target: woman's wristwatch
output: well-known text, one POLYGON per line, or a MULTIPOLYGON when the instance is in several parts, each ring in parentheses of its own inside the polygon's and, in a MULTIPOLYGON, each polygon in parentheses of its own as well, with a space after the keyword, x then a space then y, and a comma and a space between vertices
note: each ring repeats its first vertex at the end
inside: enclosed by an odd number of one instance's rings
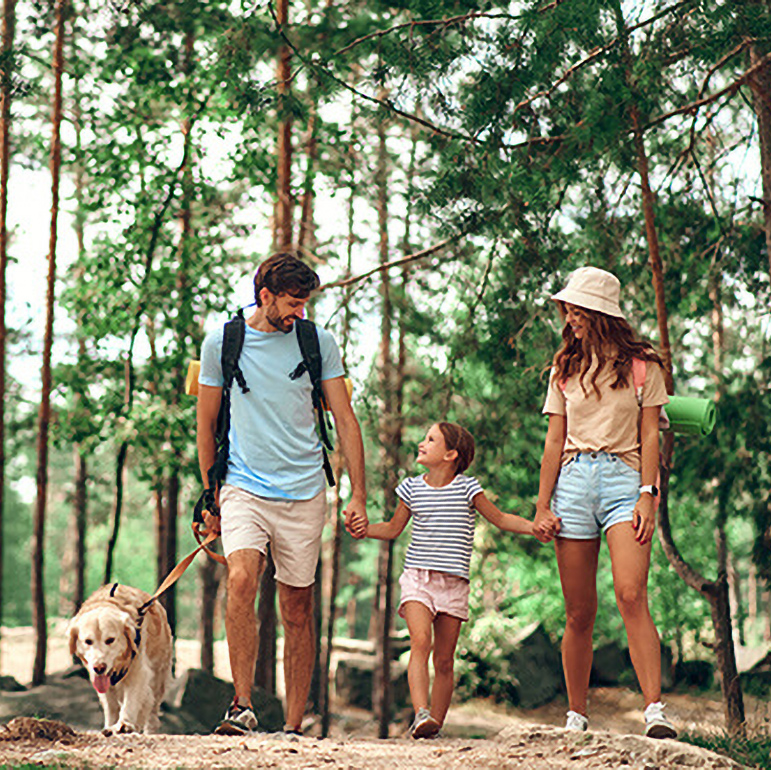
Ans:
POLYGON ((654 485, 640 485, 640 493, 648 493, 654 498, 659 496, 659 489, 654 485))

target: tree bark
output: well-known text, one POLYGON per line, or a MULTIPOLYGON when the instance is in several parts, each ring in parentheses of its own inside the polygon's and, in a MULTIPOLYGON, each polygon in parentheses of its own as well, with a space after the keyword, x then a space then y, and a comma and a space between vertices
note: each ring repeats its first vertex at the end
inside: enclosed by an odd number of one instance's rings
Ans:
POLYGON ((2 628, 4 596, 3 574, 5 542, 3 535, 4 529, 5 455, 5 392, 6 370, 6 280, 8 260, 7 216, 11 142, 11 108, 14 68, 12 54, 15 34, 16 0, 3 0, 2 49, 5 66, 2 71, 2 84, 0 88, 0 187, 0 629, 2 628))
MULTIPOLYGON (((291 65, 291 48, 285 44, 279 48, 276 79, 277 83, 279 119, 277 143, 277 191, 276 214, 276 246, 279 251, 289 249, 292 244, 292 213, 293 203, 291 187, 292 139, 292 124, 288 101, 290 89, 291 65)), ((289 22, 289 0, 277 0, 276 11, 278 22, 284 30, 289 22)))
MULTIPOLYGON (((391 718, 392 688, 391 683, 391 633, 393 618, 393 592, 392 579, 394 555, 394 542, 390 540, 381 542, 378 561, 378 582, 380 589, 377 595, 376 620, 376 664, 373 679, 373 700, 380 738, 388 738, 391 718)), ((393 307, 389 272, 383 271, 381 278, 380 388, 383 400, 381 427, 381 462, 386 516, 391 516, 395 508, 396 465, 393 454, 392 438, 395 432, 394 393, 393 383, 394 377, 391 343, 393 324, 393 307)), ((388 161, 385 123, 380 115, 377 126, 378 142, 378 159, 376 179, 380 262, 386 264, 389 256, 388 211, 388 161)))
MULTIPOLYGON (((763 197, 763 207, 764 229, 769 270, 771 276, 771 63, 767 63, 764 67, 758 70, 749 80, 753 98, 753 106, 757 117, 761 165, 761 173, 763 197)), ((765 55, 754 43, 750 48, 750 61, 753 66, 765 55)))
POLYGON ((258 624, 258 650, 255 671, 255 684, 270 693, 275 694, 276 690, 276 632, 277 628, 275 566, 269 549, 264 571, 261 577, 257 618, 258 624))
MULTIPOLYGON (((727 501, 724 494, 718 493, 718 511, 716 519, 716 530, 718 573, 716 581, 709 581, 686 563, 673 541, 669 516, 669 472, 673 450, 673 436, 670 432, 664 437, 661 465, 661 504, 658 511, 659 536, 665 553, 678 575, 690 586, 701 593, 709 602, 715 634, 715 652, 722 680, 726 721, 729 732, 735 732, 744 728, 744 708, 738 677, 731 628, 730 604, 728 600, 727 555, 725 536, 725 523, 727 516, 727 501)), ((668 393, 673 394, 672 354, 669 335, 662 262, 654 213, 654 196, 650 186, 648 161, 638 106, 637 87, 634 78, 632 53, 620 3, 615 3, 614 9, 625 68, 625 76, 630 95, 629 113, 637 159, 637 168, 641 183, 642 205, 653 285, 655 291, 661 353, 665 366, 665 377, 668 393)), ((722 379, 722 372, 716 370, 718 377, 722 379)), ((717 349, 722 350, 721 339, 717 349)), ((716 364, 722 360, 716 356, 716 364)))
POLYGON ((44 584, 44 544, 48 473, 48 441, 50 421, 51 367, 55 297, 55 278, 61 156, 62 88, 64 58, 65 16, 67 0, 56 0, 56 32, 53 56, 54 92, 52 111, 52 138, 50 154, 50 165, 52 180, 52 198, 49 243, 45 325, 41 379, 41 399, 38 424, 37 459, 37 492, 31 549, 32 555, 32 576, 31 583, 33 624, 35 637, 35 654, 32 676, 32 685, 37 686, 45 681, 47 638, 44 584))

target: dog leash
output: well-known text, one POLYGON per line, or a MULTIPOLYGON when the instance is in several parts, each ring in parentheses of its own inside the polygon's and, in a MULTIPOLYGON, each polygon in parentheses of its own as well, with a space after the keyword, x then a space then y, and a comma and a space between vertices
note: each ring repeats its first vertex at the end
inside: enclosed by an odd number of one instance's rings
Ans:
MULTIPOLYGON (((209 549, 208 546, 219 537, 219 534, 212 532, 208 533, 204 540, 201 539, 202 535, 194 529, 196 538, 199 543, 198 547, 194 550, 174 567, 160 585, 150 599, 138 608, 139 618, 139 625, 140 627, 145 613, 154 602, 179 579, 189 566, 200 551, 204 550, 211 555, 220 556, 209 549)), ((221 563, 226 563, 223 558, 221 563)))

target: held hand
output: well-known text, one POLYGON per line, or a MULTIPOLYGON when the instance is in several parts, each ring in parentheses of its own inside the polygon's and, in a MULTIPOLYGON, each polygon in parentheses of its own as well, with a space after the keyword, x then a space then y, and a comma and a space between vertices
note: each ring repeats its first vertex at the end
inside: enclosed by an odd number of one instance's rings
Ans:
POLYGON ((351 500, 344 511, 345 519, 345 527, 351 536, 357 539, 365 537, 368 524, 368 518, 366 512, 365 504, 351 500))
POLYGON ((634 508, 632 525, 636 533, 635 538, 640 545, 645 545, 652 540, 655 529, 655 506, 654 499, 649 493, 643 493, 640 496, 634 508))
POLYGON ((221 519, 219 515, 213 515, 207 510, 203 511, 204 524, 206 529, 206 533, 212 533, 221 534, 221 519))
POLYGON ((533 534, 540 542, 545 543, 551 542, 559 533, 561 528, 561 521, 551 510, 548 506, 542 506, 537 504, 535 518, 533 526, 533 534))

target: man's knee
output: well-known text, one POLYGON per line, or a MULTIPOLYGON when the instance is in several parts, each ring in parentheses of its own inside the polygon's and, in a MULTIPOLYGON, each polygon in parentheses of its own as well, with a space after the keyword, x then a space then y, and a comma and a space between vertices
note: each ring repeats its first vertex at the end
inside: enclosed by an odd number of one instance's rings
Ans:
POLYGON ((312 622, 314 604, 313 599, 313 585, 302 588, 280 585, 279 590, 279 601, 282 621, 286 630, 290 631, 301 631, 312 622))
POLYGON ((259 573, 258 571, 243 564, 228 564, 227 586, 228 602, 235 602, 239 604, 251 602, 253 604, 256 597, 259 580, 259 573))

